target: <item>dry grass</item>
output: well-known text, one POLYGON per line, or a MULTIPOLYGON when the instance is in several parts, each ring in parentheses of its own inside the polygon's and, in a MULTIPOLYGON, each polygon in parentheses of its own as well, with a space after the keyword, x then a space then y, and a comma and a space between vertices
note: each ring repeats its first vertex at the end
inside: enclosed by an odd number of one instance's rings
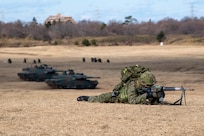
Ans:
POLYGON ((46 44, 48 44, 48 42, 35 40, 27 38, 18 39, 14 38, 1 38, 0 45, 0 47, 29 47, 38 46, 42 46, 46 44))
MULTIPOLYGON (((173 136, 202 136, 204 133, 204 93, 203 89, 204 85, 204 55, 204 46, 181 46, 177 45, 171 46, 118 46, 113 47, 109 46, 97 47, 56 46, 44 46, 24 48, 0 48, 0 117, 0 135, 18 135, 25 136, 29 135, 34 136, 62 135, 71 136, 83 135, 96 136, 94 135, 102 136, 106 135, 117 136, 153 135, 154 136, 162 135, 173 136), (102 93, 111 91, 115 84, 119 83, 120 75, 120 71, 123 66, 139 64, 149 67, 153 71, 157 78, 159 85, 172 86, 183 86, 187 88, 193 88, 196 90, 191 92, 186 92, 187 102, 187 106, 178 106, 156 105, 155 106, 145 105, 113 104, 88 103, 84 102, 77 102, 76 98, 81 95, 97 95, 102 93), (24 67, 30 66, 27 64, 23 64, 23 58, 28 58, 29 63, 40 57, 42 62, 52 65, 54 68, 61 69, 73 68, 77 72, 82 72, 88 75, 95 76, 100 76, 99 83, 96 89, 89 89, 79 90, 69 89, 65 90, 57 89, 52 90, 44 82, 28 82, 22 81, 17 77, 17 73, 24 67), (101 63, 90 63, 90 57, 100 57, 105 62, 101 63), (8 58, 13 60, 12 64, 7 63, 8 58), (82 57, 86 58, 86 63, 82 63, 82 57), (106 63, 105 59, 110 59, 111 63, 106 63)), ((173 102, 179 98, 181 92, 167 92, 165 101, 173 102)))
MULTIPOLYGON (((53 39, 49 41, 35 40, 28 38, 17 39, 13 38, 1 38, 0 45, 0 47, 25 47, 44 46, 49 46, 64 45, 73 46, 71 45, 81 46, 85 46, 81 43, 84 39, 88 39, 90 43, 92 43, 90 46, 127 46, 142 45, 146 44, 151 45, 156 45, 159 43, 156 39, 156 35, 147 35, 127 36, 120 36, 116 35, 118 36, 106 36, 96 37, 92 37, 86 36, 88 37, 73 37, 75 38, 66 37, 63 39, 53 39), (94 44, 91 41, 95 40, 96 44, 94 44)), ((203 45, 204 41, 204 37, 199 36, 181 35, 166 35, 166 39, 164 43, 164 44, 173 45, 203 45)))

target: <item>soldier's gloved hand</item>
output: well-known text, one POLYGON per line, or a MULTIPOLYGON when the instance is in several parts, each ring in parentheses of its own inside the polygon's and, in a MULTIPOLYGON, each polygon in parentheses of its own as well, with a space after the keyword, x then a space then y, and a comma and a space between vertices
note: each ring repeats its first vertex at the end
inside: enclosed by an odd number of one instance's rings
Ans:
POLYGON ((150 90, 149 90, 146 92, 147 96, 147 100, 149 98, 153 98, 153 92, 150 90))
POLYGON ((160 89, 156 88, 153 92, 153 97, 156 98, 164 98, 165 96, 165 94, 163 90, 163 87, 159 88, 160 89))
POLYGON ((153 98, 159 98, 163 97, 163 99, 165 95, 164 92, 160 91, 161 92, 153 92, 153 98))

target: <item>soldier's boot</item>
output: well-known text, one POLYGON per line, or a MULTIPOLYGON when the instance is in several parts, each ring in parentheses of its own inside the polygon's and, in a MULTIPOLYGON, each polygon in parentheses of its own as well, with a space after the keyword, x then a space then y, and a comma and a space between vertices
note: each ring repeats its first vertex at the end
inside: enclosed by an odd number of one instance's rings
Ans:
POLYGON ((88 101, 89 97, 90 96, 79 96, 77 99, 77 101, 88 101))

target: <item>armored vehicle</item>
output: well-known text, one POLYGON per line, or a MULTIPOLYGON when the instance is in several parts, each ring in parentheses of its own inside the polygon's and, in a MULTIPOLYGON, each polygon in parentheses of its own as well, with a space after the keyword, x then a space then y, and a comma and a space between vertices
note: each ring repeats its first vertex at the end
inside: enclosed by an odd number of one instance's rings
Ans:
POLYGON ((91 78, 101 78, 99 77, 95 77, 87 76, 82 73, 75 73, 74 70, 70 69, 65 71, 64 71, 60 74, 57 76, 55 76, 51 79, 46 79, 45 81, 49 87, 50 86, 51 88, 55 88, 70 89, 93 89, 97 86, 98 82, 97 80, 88 80, 91 78))
POLYGON ((58 74, 55 69, 54 69, 48 65, 47 64, 44 64, 40 65, 36 65, 33 67, 31 67, 23 68, 21 72, 17 73, 18 77, 21 79, 29 81, 36 81, 40 82, 41 81, 45 81, 45 79, 49 79, 53 77, 54 76, 58 75, 58 74))

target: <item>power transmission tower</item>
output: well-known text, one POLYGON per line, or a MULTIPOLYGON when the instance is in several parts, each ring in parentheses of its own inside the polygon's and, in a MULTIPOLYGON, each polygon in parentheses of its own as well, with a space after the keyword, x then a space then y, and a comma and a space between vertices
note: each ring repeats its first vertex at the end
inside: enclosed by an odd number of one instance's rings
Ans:
POLYGON ((0 11, 0 21, 2 21, 3 23, 4 17, 4 12, 2 11, 0 11))
POLYGON ((191 18, 194 18, 194 3, 191 3, 191 18))
POLYGON ((96 7, 95 13, 96 17, 97 22, 99 19, 99 9, 100 8, 96 7))
POLYGON ((96 12, 97 16, 97 21, 99 18, 99 10, 97 6, 97 12, 96 10, 97 14, 96 12))

